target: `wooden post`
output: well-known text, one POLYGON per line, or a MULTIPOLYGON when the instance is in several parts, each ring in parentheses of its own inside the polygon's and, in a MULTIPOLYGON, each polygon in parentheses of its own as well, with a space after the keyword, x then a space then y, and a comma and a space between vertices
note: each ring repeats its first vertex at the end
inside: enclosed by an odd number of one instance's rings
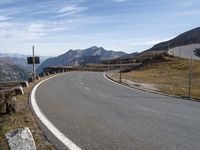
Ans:
POLYGON ((35 82, 36 77, 35 70, 35 59, 34 46, 32 46, 32 50, 33 58, 33 75, 32 73, 33 78, 33 82, 35 82))
POLYGON ((121 80, 122 76, 122 57, 119 59, 121 59, 120 62, 120 84, 122 82, 122 78, 121 80))
POLYGON ((188 98, 190 101, 191 97, 191 90, 192 76, 192 55, 190 61, 189 74, 189 81, 188 94, 188 98))

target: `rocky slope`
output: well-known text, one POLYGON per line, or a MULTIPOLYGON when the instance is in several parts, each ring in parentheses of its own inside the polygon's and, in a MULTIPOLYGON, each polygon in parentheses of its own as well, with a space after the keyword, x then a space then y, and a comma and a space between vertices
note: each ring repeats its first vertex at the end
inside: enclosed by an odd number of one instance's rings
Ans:
POLYGON ((30 72, 23 68, 18 65, 11 62, 10 61, 0 60, 0 81, 4 81, 19 80, 27 80, 29 78, 30 74, 30 72))
MULTIPOLYGON (((27 57, 30 57, 27 55, 20 54, 10 53, 0 53, 0 61, 7 61, 11 62, 20 66, 24 69, 29 70, 27 71, 32 71, 32 65, 28 65, 27 62, 27 57)), ((40 60, 42 64, 47 58, 48 58, 50 57, 40 56, 40 60)), ((39 65, 34 66, 37 68, 39 65)))

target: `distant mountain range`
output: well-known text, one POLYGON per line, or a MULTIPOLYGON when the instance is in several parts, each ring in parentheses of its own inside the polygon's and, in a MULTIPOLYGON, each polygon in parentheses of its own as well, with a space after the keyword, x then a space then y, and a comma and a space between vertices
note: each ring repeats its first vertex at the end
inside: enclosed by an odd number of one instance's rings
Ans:
MULTIPOLYGON (((27 63, 27 59, 28 55, 19 54, 5 53, 0 53, 0 81, 20 80, 27 80, 31 73, 32 69, 32 65, 28 65, 27 63)), ((45 61, 47 57, 43 57, 42 55, 41 59, 41 63, 45 61)), ((36 65, 37 68, 40 65, 36 65)))
POLYGON ((0 81, 4 81, 19 80, 27 80, 30 76, 31 73, 27 70, 21 67, 21 66, 14 63, 10 61, 4 60, 0 60, 0 81))
POLYGON ((43 70, 43 68, 50 66, 58 66, 74 64, 75 64, 76 61, 76 64, 83 65, 90 63, 101 63, 101 59, 106 58, 115 58, 120 57, 126 55, 126 53, 119 51, 105 50, 104 48, 95 46, 93 47, 91 47, 84 50, 69 50, 65 53, 56 57, 50 58, 45 61, 37 68, 37 73, 41 73, 43 70))
MULTIPOLYGON (((166 51, 169 49, 180 46, 194 44, 200 44, 200 27, 193 29, 182 34, 170 40, 163 42, 157 44, 151 48, 141 53, 137 53, 127 54, 123 52, 119 51, 118 52, 110 50, 105 50, 104 48, 95 46, 84 50, 72 50, 72 49, 61 55, 52 58, 46 59, 48 57, 41 57, 41 65, 37 68, 37 72, 40 73, 43 71, 43 68, 50 66, 75 65, 82 65, 90 63, 97 63, 95 64, 101 63, 101 60, 107 58, 116 58, 121 57, 125 59, 131 58, 145 54, 145 53, 157 51, 158 52, 162 51, 166 51)), ((10 54, 0 53, 0 80, 13 80, 26 79, 32 67, 31 65, 27 65, 26 59, 27 55, 15 54, 10 54)))
MULTIPOLYGON (((0 53, 0 61, 4 61, 11 62, 20 66, 24 69, 29 70, 27 71, 32 71, 32 65, 28 65, 27 62, 27 57, 31 56, 29 55, 18 54, 12 53, 0 53)), ((42 64, 47 58, 50 58, 45 56, 40 56, 40 60, 42 64)), ((38 66, 40 65, 36 65, 36 69, 38 66)))

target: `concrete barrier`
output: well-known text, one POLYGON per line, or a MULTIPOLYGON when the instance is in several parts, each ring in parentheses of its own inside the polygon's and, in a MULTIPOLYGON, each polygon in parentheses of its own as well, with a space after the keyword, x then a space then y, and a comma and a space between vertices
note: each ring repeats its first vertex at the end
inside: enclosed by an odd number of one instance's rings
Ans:
POLYGON ((28 82, 26 81, 7 81, 5 82, 0 82, 0 87, 11 87, 20 86, 25 87, 29 87, 28 82))

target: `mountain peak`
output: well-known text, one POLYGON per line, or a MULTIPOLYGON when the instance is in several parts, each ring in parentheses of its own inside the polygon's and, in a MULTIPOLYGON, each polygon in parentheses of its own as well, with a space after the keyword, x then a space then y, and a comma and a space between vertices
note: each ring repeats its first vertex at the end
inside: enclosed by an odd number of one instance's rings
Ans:
POLYGON ((122 52, 111 51, 106 50, 102 47, 93 46, 84 50, 71 50, 71 49, 65 53, 56 57, 48 59, 42 64, 41 64, 37 70, 38 73, 40 73, 44 70, 42 69, 49 66, 58 66, 72 64, 73 61, 75 60, 80 64, 82 65, 90 63, 101 63, 101 58, 115 58, 120 57, 124 55, 126 55, 126 53, 122 52))
POLYGON ((98 47, 96 46, 92 46, 92 47, 86 49, 98 49, 98 47))

